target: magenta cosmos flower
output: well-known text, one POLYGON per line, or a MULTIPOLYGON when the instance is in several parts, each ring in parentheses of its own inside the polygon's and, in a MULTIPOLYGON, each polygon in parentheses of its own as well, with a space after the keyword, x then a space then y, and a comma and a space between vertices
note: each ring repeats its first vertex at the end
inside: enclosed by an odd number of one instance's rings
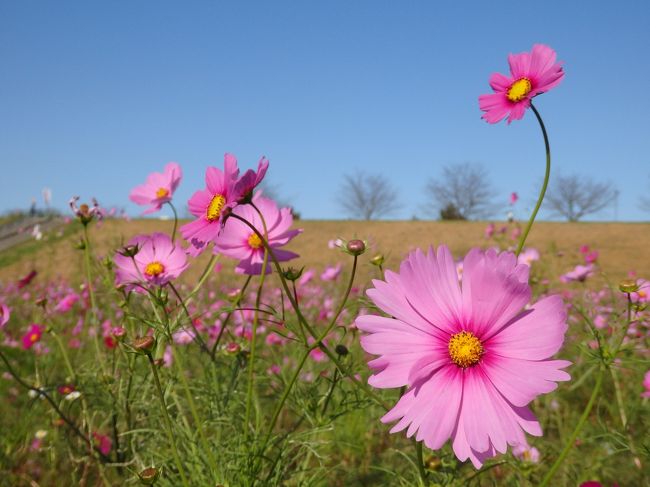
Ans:
MULTIPOLYGON (((256 233, 246 224, 236 218, 229 218, 226 223, 221 234, 215 244, 215 252, 240 260, 235 270, 239 273, 254 275, 261 274, 264 255, 264 250, 262 242, 256 233)), ((290 228, 293 222, 290 208, 283 208, 279 209, 273 200, 262 197, 259 191, 253 198, 253 202, 263 215, 268 233, 268 242, 277 260, 283 262, 298 257, 296 253, 280 249, 303 230, 290 228)), ((233 213, 252 224, 260 233, 264 236, 264 227, 257 211, 249 205, 235 207, 233 213)), ((270 259, 267 265, 267 273, 271 272, 272 265, 270 259)))
POLYGON ((537 436, 543 434, 539 424, 527 406, 537 395, 555 390, 557 381, 569 380, 569 375, 561 369, 571 364, 562 360, 547 360, 561 348, 567 327, 565 307, 558 296, 547 297, 524 310, 531 296, 528 265, 517 265, 515 254, 507 252, 471 250, 465 258, 462 279, 459 283, 452 255, 444 245, 425 254, 419 249, 411 253, 401 265, 399 273, 386 272, 386 281, 376 280, 366 294, 387 316, 363 315, 356 318, 356 326, 369 334, 361 337, 361 345, 369 353, 380 356, 368 363, 375 373, 368 381, 372 386, 380 388, 409 387, 393 409, 381 419, 386 423, 399 420, 390 432, 404 431, 432 449, 439 449, 450 438, 456 455, 462 461, 470 459, 477 469, 485 459, 506 451, 507 446, 527 444, 524 432, 537 436))
POLYGON ((178 277, 188 266, 186 253, 179 245, 175 245, 167 234, 155 233, 149 236, 144 235, 135 237, 129 242, 129 246, 138 246, 139 250, 133 258, 119 254, 115 255, 114 260, 116 267, 116 282, 118 286, 125 285, 130 289, 137 288, 134 284, 151 284, 161 286, 178 277))
POLYGON ((490 123, 497 123, 507 116, 509 122, 523 118, 525 111, 529 106, 532 98, 557 86, 565 74, 560 63, 556 63, 556 54, 554 50, 544 44, 535 44, 530 53, 510 54, 508 58, 511 75, 507 76, 497 73, 491 75, 489 83, 495 93, 479 96, 479 105, 481 110, 485 112, 481 117, 490 123))
POLYGON ((165 167, 163 173, 154 172, 149 175, 144 184, 136 187, 132 190, 129 196, 130 200, 139 205, 149 205, 151 206, 142 213, 149 214, 160 210, 163 204, 171 201, 173 194, 182 180, 182 171, 180 165, 174 162, 170 162, 165 167))
POLYGON ((9 320, 11 312, 9 307, 5 304, 1 302, 0 303, 0 328, 4 327, 7 323, 9 320))
POLYGON ((45 330, 45 327, 37 324, 31 324, 27 332, 22 338, 22 345, 24 349, 29 349, 41 340, 42 335, 45 330))

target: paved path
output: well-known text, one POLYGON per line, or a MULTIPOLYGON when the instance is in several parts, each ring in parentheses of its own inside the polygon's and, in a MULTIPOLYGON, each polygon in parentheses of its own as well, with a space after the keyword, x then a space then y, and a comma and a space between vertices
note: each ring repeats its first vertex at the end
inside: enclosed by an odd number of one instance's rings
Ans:
POLYGON ((61 218, 52 216, 35 216, 33 217, 28 217, 9 223, 0 226, 0 252, 8 249, 16 245, 34 238, 32 232, 35 225, 40 225, 40 232, 45 233, 64 224, 61 218))

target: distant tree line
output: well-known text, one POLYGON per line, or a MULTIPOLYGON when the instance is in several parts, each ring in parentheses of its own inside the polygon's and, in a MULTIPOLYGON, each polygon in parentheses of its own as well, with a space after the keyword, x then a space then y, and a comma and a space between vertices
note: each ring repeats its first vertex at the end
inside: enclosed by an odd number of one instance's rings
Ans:
MULTIPOLYGON (((496 200, 497 194, 490 180, 488 171, 480 164, 466 163, 444 165, 439 175, 428 180, 424 189, 425 202, 424 209, 429 216, 443 220, 468 220, 485 219, 494 215, 503 205, 498 204, 496 200)), ((552 215, 571 221, 578 221, 589 215, 595 214, 609 206, 616 200, 618 192, 612 183, 607 181, 597 181, 590 177, 576 174, 560 174, 552 176, 542 208, 552 215)), ((359 171, 344 176, 340 189, 338 201, 341 208, 347 216, 353 219, 370 220, 391 216, 401 205, 397 192, 390 180, 382 174, 370 174, 359 171)), ((650 212, 650 197, 641 199, 640 206, 650 212)))

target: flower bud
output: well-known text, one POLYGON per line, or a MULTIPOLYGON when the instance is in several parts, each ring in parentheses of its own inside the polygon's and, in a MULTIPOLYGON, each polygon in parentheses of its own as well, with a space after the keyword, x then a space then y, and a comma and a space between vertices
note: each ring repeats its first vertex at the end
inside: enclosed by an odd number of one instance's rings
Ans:
POLYGON ((119 327, 113 327, 111 330, 111 334, 115 339, 119 340, 123 339, 126 335, 127 334, 127 330, 125 328, 121 327, 117 326, 119 327))
POLYGON ((119 254, 125 257, 135 257, 138 253, 140 249, 138 244, 133 244, 135 245, 127 245, 118 250, 119 254))
POLYGON ((154 467, 150 467, 141 471, 138 475, 141 484, 146 485, 153 485, 158 479, 160 475, 160 471, 154 467))
POLYGON ((300 278, 304 270, 304 266, 300 269, 296 269, 292 267, 288 267, 287 269, 283 270, 282 274, 285 279, 289 281, 295 281, 300 278))
POLYGON ((370 259, 370 263, 376 266, 382 266, 385 260, 385 258, 383 254, 377 254, 370 259))
POLYGON ((133 341, 132 346, 135 350, 141 351, 147 353, 151 352, 155 345, 155 341, 154 337, 150 336, 146 336, 142 337, 138 337, 133 341))
POLYGON ((354 239, 349 241, 348 240, 346 247, 348 252, 354 256, 358 256, 364 253, 366 249, 366 245, 364 241, 359 239, 354 239))
POLYGON ((436 457, 432 456, 430 456, 424 461, 424 465, 427 470, 434 471, 439 469, 442 465, 442 463, 440 459, 436 457))
POLYGON ((639 286, 636 280, 631 279, 627 279, 622 281, 619 283, 619 289, 621 292, 629 294, 630 293, 636 292, 639 290, 639 286))
POLYGON ((341 356, 346 356, 349 352, 348 348, 344 345, 342 344, 338 344, 337 346, 336 344, 335 351, 336 353, 341 356))
POLYGON ((74 243, 74 248, 78 250, 85 250, 86 246, 85 240, 81 239, 75 244, 74 243))
POLYGON ((232 342, 231 342, 227 344, 225 348, 225 352, 230 355, 234 355, 240 352, 241 351, 241 347, 238 343, 232 342))
POLYGON ((165 361, 163 358, 159 358, 159 359, 154 360, 154 365, 158 367, 159 368, 165 365, 165 361))

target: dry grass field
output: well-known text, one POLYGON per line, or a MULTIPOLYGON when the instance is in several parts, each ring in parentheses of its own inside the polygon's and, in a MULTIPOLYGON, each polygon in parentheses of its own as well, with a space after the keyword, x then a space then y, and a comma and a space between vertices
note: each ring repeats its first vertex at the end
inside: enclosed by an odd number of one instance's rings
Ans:
MULTIPOLYGON (((492 244, 484 236, 486 222, 385 221, 362 222, 357 221, 296 221, 295 226, 305 230, 289 247, 302 257, 293 264, 321 270, 327 265, 347 261, 346 256, 328 248, 327 241, 336 237, 368 239, 371 246, 370 255, 381 252, 387 256, 385 267, 393 269, 410 249, 432 245, 447 244, 458 259, 472 246, 486 247, 492 244)), ((578 250, 584 243, 600 253, 599 263, 605 276, 615 282, 634 270, 640 276, 650 276, 650 223, 572 223, 540 222, 535 225, 528 240, 528 245, 537 248, 544 257, 556 257, 545 261, 552 267, 546 275, 556 276, 569 270, 575 265, 583 262, 578 250)), ((82 280, 81 266, 82 254, 73 247, 79 241, 80 233, 68 230, 63 237, 50 236, 37 244, 33 242, 0 253, 0 281, 5 282, 16 279, 34 269, 44 278, 62 277, 73 282, 82 280)), ((91 227, 90 232, 95 250, 106 257, 135 234, 159 231, 171 231, 172 222, 153 219, 141 219, 132 221, 110 220, 91 227)), ((192 282, 202 270, 208 255, 202 255, 199 263, 191 266, 183 277, 192 282)), ((375 275, 375 271, 365 258, 360 269, 359 284, 375 275)), ((222 258, 224 277, 231 275, 232 260, 222 258)))

